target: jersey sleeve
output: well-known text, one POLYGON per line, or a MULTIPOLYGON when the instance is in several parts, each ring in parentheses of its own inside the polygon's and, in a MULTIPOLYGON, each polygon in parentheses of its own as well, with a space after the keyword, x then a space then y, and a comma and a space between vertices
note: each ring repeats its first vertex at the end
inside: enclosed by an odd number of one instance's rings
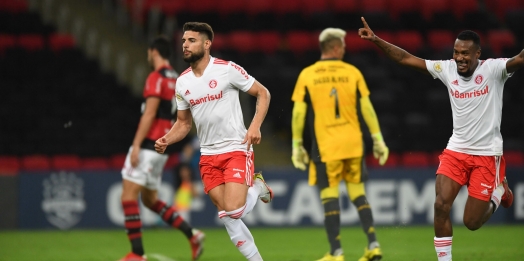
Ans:
POLYGON ((370 95, 370 92, 367 85, 365 80, 361 72, 357 69, 355 69, 355 74, 357 77, 357 87, 359 91, 360 95, 360 97, 365 97, 370 95))
POLYGON ((299 74, 291 99, 291 100, 295 102, 299 102, 304 101, 305 94, 306 92, 307 82, 307 78, 306 74, 303 69, 303 71, 299 74))
POLYGON ((247 73, 242 67, 232 62, 230 62, 228 73, 229 80, 231 84, 240 90, 244 92, 247 92, 252 86, 255 80, 252 76, 247 73))
POLYGON ((490 59, 488 60, 490 64, 489 65, 491 70, 493 74, 496 78, 501 80, 504 82, 510 77, 514 74, 512 73, 508 74, 506 66, 506 64, 509 59, 507 58, 501 58, 497 59, 490 59))
POLYGON ((425 60, 427 69, 434 79, 439 79, 446 82, 445 75, 448 70, 447 69, 450 65, 451 61, 449 60, 425 60))
POLYGON ((179 82, 181 81, 177 81, 176 84, 175 92, 176 100, 176 104, 177 110, 186 110, 190 108, 190 107, 189 103, 185 100, 180 92, 180 87, 179 82))
POLYGON ((163 80, 161 76, 158 72, 152 72, 148 77, 146 80, 146 84, 143 93, 143 97, 145 98, 153 96, 160 97, 162 92, 162 82, 163 80))

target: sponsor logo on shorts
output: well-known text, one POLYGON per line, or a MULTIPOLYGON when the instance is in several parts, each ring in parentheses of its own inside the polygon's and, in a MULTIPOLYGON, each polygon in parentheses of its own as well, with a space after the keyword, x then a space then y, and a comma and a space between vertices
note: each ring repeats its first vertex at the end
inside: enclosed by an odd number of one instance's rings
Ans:
POLYGON ((235 178, 242 178, 242 177, 239 172, 236 173, 232 176, 235 178))
POLYGON ((491 188, 493 187, 484 183, 479 184, 484 187, 492 189, 491 188))
POLYGON ((485 189, 481 192, 482 193, 480 194, 489 195, 488 191, 489 190, 485 189))
POLYGON ((235 168, 233 168, 233 171, 244 172, 244 170, 235 168))

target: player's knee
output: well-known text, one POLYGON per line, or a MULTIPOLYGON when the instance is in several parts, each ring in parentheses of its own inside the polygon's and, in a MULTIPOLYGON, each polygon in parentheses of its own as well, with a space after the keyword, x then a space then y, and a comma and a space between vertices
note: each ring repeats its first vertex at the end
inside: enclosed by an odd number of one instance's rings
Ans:
POLYGON ((464 216, 464 220, 463 218, 464 224, 469 230, 474 231, 480 228, 482 225, 483 224, 481 220, 476 218, 471 218, 464 216))
POLYGON ((448 215, 450 212, 451 208, 451 204, 444 202, 444 201, 437 198, 435 201, 434 205, 435 215, 448 215))
POLYGON ((234 212, 245 207, 246 202, 224 202, 224 206, 223 206, 225 211, 228 212, 234 212))
POLYGON ((149 209, 152 209, 155 204, 157 200, 157 198, 150 197, 142 195, 141 199, 143 204, 149 209))

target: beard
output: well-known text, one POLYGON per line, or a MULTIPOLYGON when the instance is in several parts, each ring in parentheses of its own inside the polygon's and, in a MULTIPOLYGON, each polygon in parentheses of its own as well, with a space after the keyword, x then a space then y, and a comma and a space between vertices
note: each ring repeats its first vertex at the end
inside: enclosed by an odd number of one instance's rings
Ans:
POLYGON ((202 50, 203 51, 196 53, 197 52, 193 52, 187 57, 186 58, 184 55, 183 60, 188 63, 193 63, 201 59, 204 55, 204 51, 202 50))

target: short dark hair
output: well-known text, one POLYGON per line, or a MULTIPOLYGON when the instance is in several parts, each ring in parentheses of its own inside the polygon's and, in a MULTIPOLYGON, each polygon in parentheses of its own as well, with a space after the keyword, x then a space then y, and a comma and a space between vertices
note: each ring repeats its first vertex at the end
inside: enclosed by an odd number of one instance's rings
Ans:
POLYGON ((206 23, 200 22, 186 22, 183 26, 183 32, 188 31, 192 31, 201 33, 205 34, 210 41, 213 41, 214 34, 212 29, 210 25, 206 23))
POLYGON ((480 38, 478 34, 473 31, 469 30, 464 30, 458 34, 457 39, 462 40, 471 40, 479 49, 480 47, 480 38))
POLYGON ((169 40, 164 36, 158 36, 150 43, 149 48, 149 49, 154 50, 152 49, 157 50, 161 57, 165 59, 169 59, 171 55, 171 48, 169 40))

